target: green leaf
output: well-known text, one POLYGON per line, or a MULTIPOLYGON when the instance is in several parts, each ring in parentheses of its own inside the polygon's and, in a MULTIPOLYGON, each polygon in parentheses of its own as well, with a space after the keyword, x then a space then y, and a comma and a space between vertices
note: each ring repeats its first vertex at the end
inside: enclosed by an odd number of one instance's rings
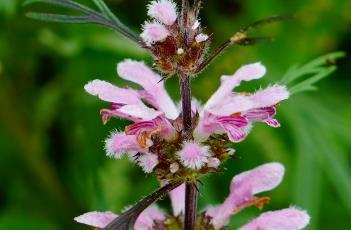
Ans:
POLYGON ((64 23, 72 23, 83 24, 90 23, 92 22, 90 18, 87 16, 72 16, 56 14, 42 13, 41 13, 30 12, 26 13, 26 16, 30 18, 40 20, 53 22, 64 23))
POLYGON ((335 66, 331 66, 321 70, 321 71, 316 74, 297 84, 292 87, 289 88, 289 90, 291 94, 295 94, 300 92, 307 91, 315 90, 317 89, 313 84, 328 76, 336 70, 336 68, 335 66))
POLYGON ((333 73, 337 69, 335 65, 335 60, 345 56, 345 52, 336 52, 334 53, 328 54, 320 57, 300 67, 296 65, 290 68, 280 81, 280 85, 281 84, 287 85, 291 94, 299 93, 305 91, 310 91, 318 89, 314 85, 314 84, 333 73))
POLYGON ((111 11, 108 7, 103 0, 91 0, 94 2, 104 15, 108 16, 109 18, 114 20, 115 21, 121 22, 116 18, 116 17, 111 11))
POLYGON ((23 4, 23 6, 26 6, 30 4, 37 3, 43 3, 57 5, 66 8, 76 10, 85 14, 98 13, 76 2, 71 1, 67 0, 26 0, 23 4))

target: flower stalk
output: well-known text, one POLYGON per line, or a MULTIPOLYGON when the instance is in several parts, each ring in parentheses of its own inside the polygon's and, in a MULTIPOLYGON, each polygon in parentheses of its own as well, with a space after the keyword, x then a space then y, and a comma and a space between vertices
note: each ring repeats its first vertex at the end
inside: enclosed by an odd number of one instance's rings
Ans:
MULTIPOLYGON (((183 139, 187 140, 191 139, 192 127, 192 121, 191 98, 191 78, 181 73, 180 76, 180 85, 182 105, 182 112, 183 134, 183 139)), ((196 225, 197 205, 198 192, 196 186, 196 182, 190 181, 186 183, 185 196, 185 207, 184 226, 184 230, 194 230, 196 225)))

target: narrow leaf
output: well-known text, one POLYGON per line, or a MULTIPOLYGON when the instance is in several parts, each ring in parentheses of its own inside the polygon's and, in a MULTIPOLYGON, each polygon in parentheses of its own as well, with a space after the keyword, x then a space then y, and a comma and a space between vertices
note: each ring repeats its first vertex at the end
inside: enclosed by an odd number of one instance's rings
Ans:
POLYGON ((24 6, 35 3, 43 3, 57 5, 66 8, 76 10, 82 13, 87 14, 94 14, 98 13, 76 2, 74 2, 70 0, 26 0, 23 4, 24 6))
POLYGON ((39 20, 54 22, 65 23, 79 23, 81 24, 90 23, 92 22, 89 17, 85 16, 72 16, 56 14, 42 13, 28 12, 26 15, 27 17, 39 20))

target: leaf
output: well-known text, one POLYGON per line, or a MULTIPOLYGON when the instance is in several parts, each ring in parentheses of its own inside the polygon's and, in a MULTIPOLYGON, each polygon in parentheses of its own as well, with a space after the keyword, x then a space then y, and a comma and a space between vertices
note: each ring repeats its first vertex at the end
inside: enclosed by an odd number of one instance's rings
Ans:
POLYGON ((140 39, 138 35, 132 31, 119 20, 108 8, 105 3, 101 0, 93 0, 103 12, 98 12, 71 0, 27 0, 22 4, 25 6, 35 3, 43 3, 61 6, 62 7, 78 11, 86 16, 86 18, 79 18, 79 16, 58 15, 52 14, 34 13, 32 12, 28 14, 31 18, 49 21, 53 22, 74 23, 93 23, 104 26, 117 32, 123 35, 138 44, 139 46, 144 47, 144 43, 140 39))
POLYGON ((41 13, 30 12, 26 13, 26 16, 30 18, 40 20, 53 22, 64 23, 72 23, 83 24, 90 23, 92 22, 90 18, 87 16, 72 16, 56 14, 42 13, 41 13))
POLYGON ((336 67, 334 66, 330 67, 329 67, 322 70, 316 74, 297 84, 292 87, 289 88, 290 93, 293 94, 294 94, 305 91, 315 90, 317 89, 313 84, 328 76, 336 70, 336 67))
POLYGON ((23 6, 26 6, 35 3, 43 3, 56 5, 70 9, 76 10, 85 14, 98 13, 94 11, 76 2, 75 2, 68 0, 26 0, 23 4, 23 6))
POLYGON ((291 94, 294 94, 306 91, 316 90, 317 89, 314 84, 333 73, 337 69, 335 65, 335 60, 345 56, 345 52, 336 52, 334 53, 328 54, 320 57, 308 63, 301 67, 297 65, 291 67, 283 77, 280 82, 280 84, 287 85, 291 94), (294 84, 294 82, 298 82, 294 84))
POLYGON ((93 1, 101 11, 103 13, 111 19, 115 20, 116 21, 120 22, 107 6, 104 2, 103 0, 93 0, 93 1))

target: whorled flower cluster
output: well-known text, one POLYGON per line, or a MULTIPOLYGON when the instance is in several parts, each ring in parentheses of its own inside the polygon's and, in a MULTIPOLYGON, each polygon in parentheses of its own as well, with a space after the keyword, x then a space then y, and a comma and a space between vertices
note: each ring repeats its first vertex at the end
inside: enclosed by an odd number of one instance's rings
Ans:
POLYGON ((222 76, 221 86, 203 106, 194 99, 193 106, 193 130, 191 140, 184 140, 181 134, 182 128, 180 109, 173 102, 166 91, 160 75, 154 72, 142 62, 127 60, 117 65, 117 71, 120 77, 124 79, 140 85, 143 89, 121 88, 101 80, 95 80, 85 85, 85 90, 92 95, 97 96, 102 100, 110 103, 110 108, 102 109, 101 113, 104 124, 112 117, 124 118, 134 122, 122 132, 113 132, 107 140, 105 146, 107 155, 118 159, 126 154, 147 173, 155 172, 161 181, 180 180, 184 181, 195 180, 200 176, 217 170, 223 161, 227 160, 235 152, 230 147, 232 142, 239 142, 245 139, 255 122, 262 122, 274 127, 279 127, 279 122, 273 118, 276 113, 277 105, 283 100, 287 99, 289 94, 285 86, 273 85, 253 93, 235 93, 231 91, 243 82, 263 77, 266 71, 264 66, 259 63, 252 64, 241 67, 235 74, 228 76, 222 76))
MULTIPOLYGON (((271 190, 278 186, 281 182, 284 174, 284 167, 279 163, 268 163, 251 170, 242 173, 234 177, 231 182, 229 195, 221 205, 210 207, 205 210, 198 215, 197 229, 212 229, 217 230, 222 229, 228 224, 230 217, 244 209, 251 206, 256 206, 261 209, 270 199, 267 197, 256 197, 256 194, 271 190)), ((173 208, 173 215, 168 215, 155 206, 150 207, 142 212, 136 221, 134 228, 136 230, 150 230, 155 229, 159 230, 174 229, 181 229, 180 215, 184 212, 184 190, 182 186, 170 194, 173 208)), ((239 230, 296 230, 303 229, 309 222, 310 216, 304 211, 294 207, 290 207, 282 210, 265 212, 258 217, 247 224, 239 228, 239 230)), ((89 212, 74 219, 78 222, 98 228, 104 228, 118 216, 111 212, 89 212)))
POLYGON ((189 76, 193 75, 197 73, 197 68, 203 60, 210 41, 210 37, 202 32, 201 24, 197 17, 198 12, 190 11, 186 18, 179 18, 176 5, 173 1, 165 0, 160 0, 158 1, 153 1, 149 4, 147 13, 151 20, 145 22, 142 29, 143 31, 140 36, 155 59, 155 67, 165 74, 173 74, 179 72, 181 72, 189 76))

